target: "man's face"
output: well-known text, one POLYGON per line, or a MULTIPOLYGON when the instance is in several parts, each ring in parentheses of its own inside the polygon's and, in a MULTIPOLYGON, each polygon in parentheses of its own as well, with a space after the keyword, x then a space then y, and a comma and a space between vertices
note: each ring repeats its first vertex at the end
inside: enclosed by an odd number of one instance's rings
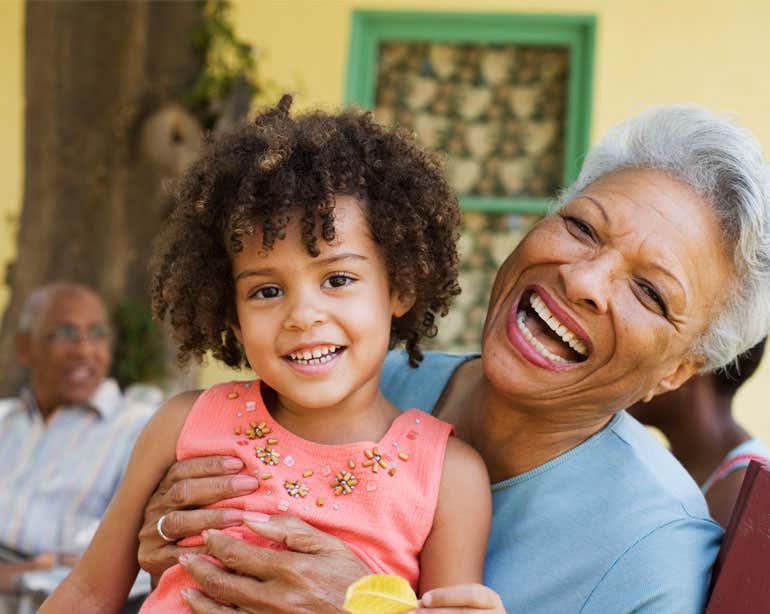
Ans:
POLYGON ((81 289, 66 289, 53 292, 43 305, 30 331, 19 336, 19 361, 29 369, 32 391, 41 410, 47 414, 62 405, 83 403, 89 400, 108 373, 111 364, 110 337, 105 308, 102 302, 96 295, 81 289))

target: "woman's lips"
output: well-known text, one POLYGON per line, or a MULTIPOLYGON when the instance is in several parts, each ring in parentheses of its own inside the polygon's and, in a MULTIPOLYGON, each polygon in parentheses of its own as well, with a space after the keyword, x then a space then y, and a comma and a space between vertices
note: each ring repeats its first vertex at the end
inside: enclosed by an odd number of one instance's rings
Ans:
POLYGON ((587 359, 590 349, 590 343, 584 331, 555 302, 542 288, 535 286, 524 291, 509 313, 507 323, 507 336, 511 344, 530 362, 538 366, 555 371, 574 368, 587 359), (545 300, 551 305, 556 307, 552 310, 545 300), (555 310, 563 317, 557 317, 555 310))
POLYGON ((587 333, 559 304, 542 286, 534 285, 532 290, 544 303, 548 311, 558 319, 584 346, 585 351, 579 352, 587 355, 591 353, 591 343, 587 333))

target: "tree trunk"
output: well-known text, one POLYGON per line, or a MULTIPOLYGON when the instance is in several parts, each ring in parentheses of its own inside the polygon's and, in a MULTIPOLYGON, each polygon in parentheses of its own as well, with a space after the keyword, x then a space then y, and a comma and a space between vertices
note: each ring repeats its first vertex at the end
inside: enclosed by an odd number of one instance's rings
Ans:
POLYGON ((0 341, 1 396, 16 393, 22 377, 14 352, 14 334, 22 301, 39 285, 61 279, 86 283, 100 291, 111 309, 126 298, 147 305, 147 264, 150 247, 168 208, 168 196, 162 184, 163 174, 155 163, 144 158, 138 140, 143 121, 164 102, 178 98, 181 91, 193 81, 201 66, 190 44, 190 32, 200 17, 193 2, 128 1, 26 2, 25 129, 25 163, 24 200, 19 222, 17 259, 6 272, 11 298, 2 322, 0 341))

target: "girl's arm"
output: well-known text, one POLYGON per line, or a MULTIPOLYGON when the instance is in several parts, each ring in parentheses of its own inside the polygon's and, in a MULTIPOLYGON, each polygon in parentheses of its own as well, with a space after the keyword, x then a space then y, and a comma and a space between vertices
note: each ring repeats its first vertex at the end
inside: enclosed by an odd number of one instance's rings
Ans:
POLYGON ((455 437, 450 437, 446 450, 437 506, 431 531, 420 556, 420 594, 432 589, 445 586, 481 582, 491 515, 490 481, 483 460, 473 448, 455 437))
POLYGON ((420 557, 420 592, 422 596, 416 612, 429 612, 434 609, 444 612, 453 611, 486 611, 504 614, 505 610, 497 593, 482 585, 483 567, 491 518, 491 501, 489 477, 483 460, 473 448, 456 438, 450 438, 446 450, 438 503, 433 526, 420 557))
POLYGON ((145 427, 135 445, 124 477, 104 516, 90 545, 74 569, 47 600, 39 611, 44 614, 69 611, 83 613, 118 612, 123 605, 138 572, 137 552, 138 548, 137 535, 142 523, 145 504, 170 466, 175 460, 176 443, 187 415, 199 392, 187 392, 172 398, 160 408, 145 427))

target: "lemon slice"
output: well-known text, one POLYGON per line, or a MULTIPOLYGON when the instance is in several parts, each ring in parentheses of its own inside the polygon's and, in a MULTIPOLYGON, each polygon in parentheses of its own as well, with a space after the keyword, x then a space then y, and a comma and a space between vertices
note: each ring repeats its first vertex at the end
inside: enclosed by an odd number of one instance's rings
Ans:
POLYGON ((349 586, 346 593, 343 609, 351 614, 396 614, 416 608, 418 604, 417 597, 408 582, 403 578, 398 576, 382 574, 373 574, 361 578, 349 586))

